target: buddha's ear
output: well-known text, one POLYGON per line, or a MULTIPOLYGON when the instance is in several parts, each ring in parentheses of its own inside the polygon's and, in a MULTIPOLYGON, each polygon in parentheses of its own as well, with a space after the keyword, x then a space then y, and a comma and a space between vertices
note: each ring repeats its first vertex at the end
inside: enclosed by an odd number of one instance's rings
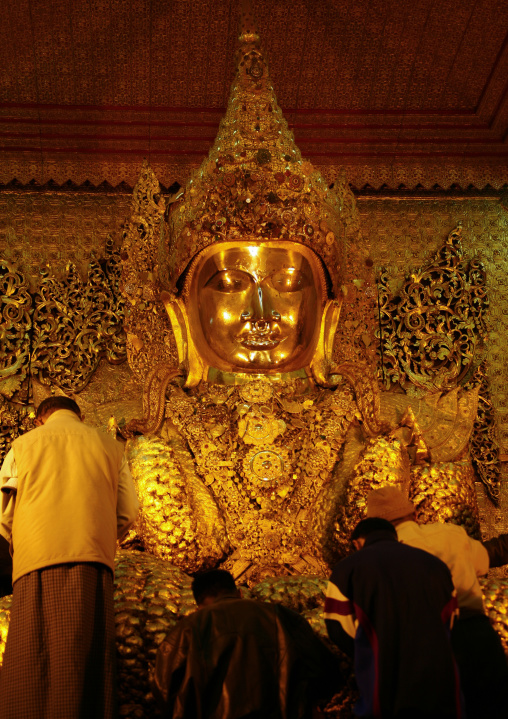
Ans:
POLYGON ((191 335, 188 314, 185 304, 180 298, 176 298, 168 292, 162 291, 161 297, 170 320, 177 347, 178 355, 179 365, 185 372, 187 376, 185 387, 196 386, 201 380, 205 378, 207 368, 206 368, 197 351, 191 335))
POLYGON ((332 299, 334 300, 328 300, 323 310, 319 335, 318 342, 310 367, 313 375, 317 383, 321 385, 327 385, 332 363, 332 357, 335 334, 340 315, 342 300, 332 299))

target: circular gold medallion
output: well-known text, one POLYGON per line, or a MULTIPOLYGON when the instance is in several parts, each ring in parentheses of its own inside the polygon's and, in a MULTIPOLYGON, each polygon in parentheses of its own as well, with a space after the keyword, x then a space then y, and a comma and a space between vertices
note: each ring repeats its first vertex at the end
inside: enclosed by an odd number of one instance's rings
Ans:
POLYGON ((262 403, 267 401, 273 396, 273 387, 269 382, 263 381, 253 381, 240 387, 239 393, 244 400, 249 403, 262 403))
POLYGON ((247 478, 251 481, 266 483, 276 482, 280 479, 288 474, 289 468, 289 459, 287 450, 280 448, 265 447, 254 447, 246 456, 243 463, 244 472, 247 478))

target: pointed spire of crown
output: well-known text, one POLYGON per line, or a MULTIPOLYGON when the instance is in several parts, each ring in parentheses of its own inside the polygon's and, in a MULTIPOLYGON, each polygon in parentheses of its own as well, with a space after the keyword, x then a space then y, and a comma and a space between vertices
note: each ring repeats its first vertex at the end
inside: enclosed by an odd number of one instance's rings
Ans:
POLYGON ((309 246, 322 260, 330 273, 334 290, 338 289, 343 261, 344 223, 340 217, 341 201, 310 162, 304 162, 276 99, 249 2, 242 2, 237 71, 231 90, 226 113, 220 124, 218 134, 207 158, 188 181, 185 192, 179 202, 174 203, 169 220, 169 247, 163 247, 160 256, 166 258, 160 269, 163 282, 172 289, 191 258, 210 244, 225 241, 289 240, 309 246))

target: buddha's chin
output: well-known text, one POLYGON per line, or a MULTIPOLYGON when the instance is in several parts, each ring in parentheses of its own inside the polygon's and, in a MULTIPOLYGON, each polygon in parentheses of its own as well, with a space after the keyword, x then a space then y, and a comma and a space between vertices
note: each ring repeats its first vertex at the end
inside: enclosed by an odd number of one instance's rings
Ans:
MULTIPOLYGON (((236 357, 236 370, 240 372, 249 372, 256 373, 285 371, 289 364, 291 358, 274 348, 271 349, 262 347, 246 347, 244 355, 236 357)), ((295 363, 291 361, 291 366, 295 363)))

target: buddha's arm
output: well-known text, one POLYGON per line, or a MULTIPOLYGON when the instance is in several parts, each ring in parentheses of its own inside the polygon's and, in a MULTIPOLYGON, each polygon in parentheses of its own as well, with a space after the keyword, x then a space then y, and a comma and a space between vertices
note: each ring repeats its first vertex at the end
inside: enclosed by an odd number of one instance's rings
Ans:
POLYGON ((186 572, 194 572, 204 568, 213 567, 229 549, 224 522, 213 497, 195 473, 193 460, 176 433, 166 442, 155 436, 142 436, 130 441, 127 446, 127 454, 140 501, 140 512, 137 529, 146 549, 153 555, 166 559, 186 572))

